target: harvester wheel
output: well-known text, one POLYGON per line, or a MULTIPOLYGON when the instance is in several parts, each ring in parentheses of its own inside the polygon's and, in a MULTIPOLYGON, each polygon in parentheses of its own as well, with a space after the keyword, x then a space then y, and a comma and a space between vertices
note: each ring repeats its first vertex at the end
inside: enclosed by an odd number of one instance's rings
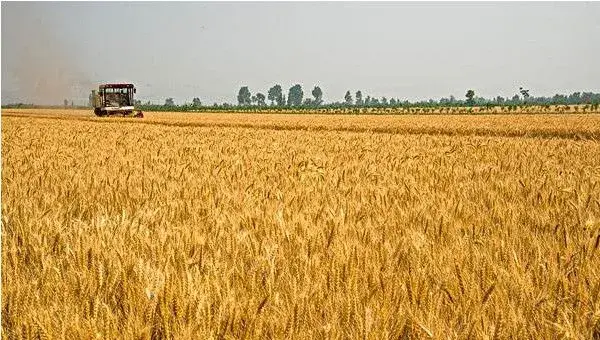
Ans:
POLYGON ((134 117, 137 118, 144 118, 143 112, 141 111, 135 111, 134 117))

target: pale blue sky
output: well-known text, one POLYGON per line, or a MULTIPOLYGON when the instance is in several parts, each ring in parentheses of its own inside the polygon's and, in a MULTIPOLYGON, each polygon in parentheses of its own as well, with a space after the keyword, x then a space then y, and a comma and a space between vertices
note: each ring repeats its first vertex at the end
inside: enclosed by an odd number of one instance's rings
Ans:
POLYGON ((412 100, 455 96, 462 99, 468 87, 485 97, 514 95, 520 85, 529 88, 534 96, 581 91, 600 92, 600 3, 491 3, 377 3, 373 2, 287 3, 264 2, 222 3, 113 2, 95 3, 62 2, 26 3, 2 2, 2 102, 61 103, 63 98, 85 101, 89 90, 101 82, 131 82, 137 85, 139 99, 163 103, 166 97, 173 97, 178 104, 199 96, 203 103, 224 102, 234 103, 239 86, 248 85, 252 93, 266 93, 273 84, 280 83, 285 91, 295 83, 301 84, 307 97, 316 83, 323 89, 325 101, 342 101, 346 90, 362 90, 364 95, 393 97, 412 100))

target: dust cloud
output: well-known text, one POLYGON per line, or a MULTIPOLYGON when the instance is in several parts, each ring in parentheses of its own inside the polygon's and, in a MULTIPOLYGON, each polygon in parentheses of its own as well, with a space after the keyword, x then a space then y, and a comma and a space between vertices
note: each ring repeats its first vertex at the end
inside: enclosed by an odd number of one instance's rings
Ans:
POLYGON ((87 102, 88 91, 95 86, 79 66, 79 61, 73 58, 68 48, 50 25, 42 20, 42 16, 33 9, 26 6, 5 6, 3 2, 2 15, 2 46, 3 98, 7 92, 11 101, 44 105, 62 105, 64 100, 73 101, 77 104, 83 104, 87 102), (10 59, 5 49, 12 49, 10 59))

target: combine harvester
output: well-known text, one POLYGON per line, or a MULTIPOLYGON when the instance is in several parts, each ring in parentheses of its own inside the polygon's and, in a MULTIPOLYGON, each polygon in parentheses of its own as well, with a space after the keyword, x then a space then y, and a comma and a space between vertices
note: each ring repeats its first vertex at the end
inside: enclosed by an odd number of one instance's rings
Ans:
POLYGON ((143 118, 144 116, 141 110, 135 110, 134 103, 134 94, 136 93, 136 89, 133 84, 100 84, 97 93, 96 90, 92 90, 91 97, 93 104, 95 116, 107 116, 120 115, 126 117, 130 117, 143 118))

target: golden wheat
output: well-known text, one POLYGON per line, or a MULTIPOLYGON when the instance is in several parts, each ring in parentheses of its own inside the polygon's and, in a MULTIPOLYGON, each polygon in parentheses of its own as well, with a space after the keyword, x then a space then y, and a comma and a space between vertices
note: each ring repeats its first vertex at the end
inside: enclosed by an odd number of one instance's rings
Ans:
POLYGON ((597 141, 600 124, 599 115, 531 116, 434 116, 420 117, 149 114, 144 120, 87 118, 79 114, 59 115, 4 110, 2 124, 2 338, 237 338, 585 338, 600 337, 600 145, 597 141))
MULTIPOLYGON (((485 136, 563 138, 600 140, 600 120, 596 114, 564 114, 504 115, 500 114, 488 115, 430 115, 426 116, 414 115, 385 115, 381 116, 308 114, 252 114, 244 113, 228 114, 165 112, 148 112, 143 120, 138 120, 137 123, 184 127, 233 127, 274 130, 288 130, 369 132, 395 134, 424 134, 485 136)), ((123 118, 100 118, 90 115, 89 110, 46 110, 30 109, 26 110, 11 109, 2 111, 4 116, 13 117, 35 117, 69 121, 73 120, 122 124, 123 118)))

